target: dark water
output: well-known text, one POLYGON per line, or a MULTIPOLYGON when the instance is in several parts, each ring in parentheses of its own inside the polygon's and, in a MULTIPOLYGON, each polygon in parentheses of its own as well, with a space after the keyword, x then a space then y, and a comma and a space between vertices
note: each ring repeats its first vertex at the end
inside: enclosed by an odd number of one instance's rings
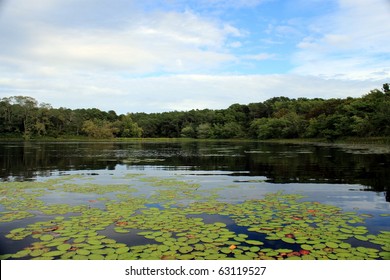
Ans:
MULTIPOLYGON (((232 202, 238 202, 253 198, 260 198, 266 193, 278 191, 303 194, 310 200, 314 200, 340 207, 346 211, 354 210, 362 213, 376 215, 390 212, 390 153, 354 147, 307 144, 284 144, 255 142, 223 141, 170 141, 164 142, 141 141, 124 143, 100 142, 68 142, 64 143, 30 142, 14 142, 0 143, 0 180, 4 182, 9 181, 37 181, 70 174, 79 174, 92 178, 96 182, 102 184, 110 184, 113 178, 130 172, 141 172, 148 176, 157 176, 167 178, 178 176, 207 187, 232 185, 231 191, 222 193, 219 199, 232 202)), ((373 218, 366 225, 372 233, 390 229, 389 218, 377 219, 373 218)), ((23 248, 23 244, 18 245, 0 236, 0 242, 3 248, 0 252, 16 251, 16 247, 23 248)), ((17 222, 1 225, 2 236, 11 229, 21 225, 17 222)), ((47 202, 57 203, 55 195, 46 198, 47 202)), ((148 189, 139 189, 142 194, 148 195, 148 189)), ((78 197, 70 197, 73 203, 77 204, 78 197)), ((236 231, 243 231, 234 225, 229 226, 236 231)))
POLYGON ((311 183, 342 184, 360 184, 365 191, 388 192, 390 184, 390 153, 372 153, 361 150, 333 146, 311 145, 278 144, 251 142, 144 142, 118 143, 36 143, 32 142, 0 143, 0 177, 3 181, 14 180, 18 181, 33 180, 39 177, 50 176, 57 172, 78 171, 87 173, 91 171, 108 170, 116 171, 121 165, 136 169, 157 168, 164 170, 182 170, 193 171, 199 174, 203 171, 220 171, 233 176, 246 176, 248 181, 255 176, 263 176, 267 182, 276 183, 311 183))

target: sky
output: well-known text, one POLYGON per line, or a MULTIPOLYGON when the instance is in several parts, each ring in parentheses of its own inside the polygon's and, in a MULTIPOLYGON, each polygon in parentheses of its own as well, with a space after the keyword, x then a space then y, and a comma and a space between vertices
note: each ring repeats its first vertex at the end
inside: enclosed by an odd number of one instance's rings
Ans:
POLYGON ((336 98, 359 97, 390 81, 390 0, 158 0, 0 0, 0 98, 19 95, 34 97, 39 103, 49 103, 55 108, 98 108, 105 111, 113 110, 119 113, 185 111, 196 109, 224 109, 235 103, 246 104, 264 101, 275 96, 286 96, 292 98, 336 98))

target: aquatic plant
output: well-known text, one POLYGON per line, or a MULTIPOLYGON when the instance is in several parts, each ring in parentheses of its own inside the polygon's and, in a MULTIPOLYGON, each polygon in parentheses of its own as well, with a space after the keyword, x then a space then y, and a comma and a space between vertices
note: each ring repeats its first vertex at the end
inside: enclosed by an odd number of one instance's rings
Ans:
MULTIPOLYGON (((4 237, 12 240, 26 242, 25 248, 9 254, 2 255, 1 259, 69 259, 78 260, 87 259, 94 260, 159 259, 163 260, 174 259, 182 260, 219 259, 287 259, 390 259, 390 231, 384 231, 374 234, 364 225, 365 220, 372 216, 351 212, 344 212, 341 208, 312 201, 304 201, 304 196, 297 194, 286 194, 279 192, 266 194, 262 199, 252 199, 237 203, 220 201, 215 190, 202 190, 200 185, 182 178, 158 178, 139 174, 135 176, 126 176, 121 180, 130 180, 129 184, 98 185, 88 182, 73 184, 71 180, 81 180, 79 176, 49 180, 45 182, 17 182, 0 183, 1 204, 5 210, 1 212, 0 221, 4 225, 16 220, 24 220, 23 226, 11 229, 4 237), (60 194, 66 197, 66 193, 86 196, 82 205, 72 205, 73 201, 65 200, 58 204, 45 200, 46 195, 60 194), (153 193, 147 197, 135 193, 144 188, 153 189, 153 193), (40 218, 37 222, 29 223, 29 218, 36 215, 40 218), (211 221, 206 217, 214 217, 211 221)), ((382 219, 388 219, 388 215, 378 215, 382 219)))

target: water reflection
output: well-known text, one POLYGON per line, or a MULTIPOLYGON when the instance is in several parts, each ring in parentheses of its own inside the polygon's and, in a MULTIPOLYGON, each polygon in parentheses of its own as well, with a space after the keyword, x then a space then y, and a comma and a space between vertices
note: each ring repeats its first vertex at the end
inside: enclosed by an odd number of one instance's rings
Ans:
POLYGON ((12 180, 32 180, 40 176, 50 176, 53 172, 77 170, 115 170, 119 165, 138 166, 154 166, 171 170, 210 171, 230 172, 232 176, 264 176, 268 182, 279 183, 327 183, 358 184, 366 186, 367 190, 371 190, 381 192, 386 190, 386 200, 389 201, 390 163, 390 154, 349 153, 340 148, 327 146, 274 144, 257 142, 226 142, 181 141, 159 142, 139 141, 127 143, 99 142, 81 142, 51 143, 28 142, 0 143, 0 176, 3 181, 12 180))

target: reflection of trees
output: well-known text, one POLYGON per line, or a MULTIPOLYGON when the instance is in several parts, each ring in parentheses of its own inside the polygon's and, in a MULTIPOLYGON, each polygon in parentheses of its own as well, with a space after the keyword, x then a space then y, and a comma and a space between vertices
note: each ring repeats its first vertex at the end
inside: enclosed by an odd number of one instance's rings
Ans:
POLYGON ((20 142, 16 143, 11 143, 4 145, 0 145, 0 177, 5 181, 9 176, 13 176, 17 180, 23 180, 40 176, 49 176, 52 171, 86 170, 101 169, 114 169, 117 163, 110 160, 110 153, 114 153, 115 149, 112 143, 56 143, 41 143, 20 142))
POLYGON ((383 154, 350 154, 335 148, 315 146, 269 144, 250 142, 180 141, 162 142, 141 142, 121 143, 106 142, 38 143, 24 142, 0 144, 0 177, 4 180, 13 175, 18 181, 39 176, 49 176, 51 171, 88 170, 114 170, 117 164, 127 159, 138 159, 142 161, 127 163, 141 167, 146 163, 141 159, 164 159, 164 161, 156 160, 147 161, 147 165, 162 165, 172 169, 185 167, 191 170, 249 171, 250 176, 266 176, 270 182, 287 183, 297 182, 306 183, 341 183, 366 185, 370 190, 381 191, 388 190, 388 184, 390 180, 389 164, 390 156, 383 154))
POLYGON ((368 154, 360 154, 346 153, 337 148, 317 146, 285 145, 259 143, 205 142, 189 142, 178 147, 173 145, 171 149, 177 149, 174 156, 166 159, 165 164, 172 166, 188 166, 195 170, 249 171, 251 176, 266 176, 269 182, 286 183, 300 182, 305 183, 330 183, 361 184, 372 190, 379 191, 387 190, 390 177, 388 166, 390 159, 390 155, 368 154), (256 151, 256 153, 245 153, 245 151, 256 151))
POLYGON ((390 176, 388 169, 389 155, 355 154, 346 153, 334 148, 310 146, 305 148, 307 152, 299 153, 302 146, 288 146, 284 145, 269 153, 259 154, 249 156, 251 175, 260 175, 268 177, 271 182, 285 183, 290 182, 296 182, 333 183, 358 184, 367 186, 376 191, 382 191, 387 189, 387 185, 390 180, 390 176), (294 154, 294 150, 298 152, 294 154), (380 162, 384 163, 381 166, 380 162))

